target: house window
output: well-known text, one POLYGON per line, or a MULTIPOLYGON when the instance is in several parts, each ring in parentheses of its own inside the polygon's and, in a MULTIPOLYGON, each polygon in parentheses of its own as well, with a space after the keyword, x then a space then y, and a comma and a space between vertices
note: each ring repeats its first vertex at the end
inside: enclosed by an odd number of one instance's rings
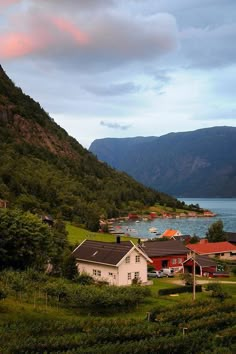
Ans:
POLYGON ((126 263, 130 263, 130 256, 127 256, 125 260, 126 263))
POLYGON ((224 253, 221 253, 221 256, 224 256, 224 253))
POLYGON ((99 270, 93 269, 93 275, 97 276, 101 276, 101 271, 99 270))
POLYGON ((95 275, 97 275, 97 270, 93 269, 93 275, 97 276, 95 275))
POLYGON ((140 261, 140 256, 138 255, 136 255, 135 260, 136 263, 139 263, 140 261))
POLYGON ((134 275, 135 280, 136 279, 139 278, 140 273, 139 272, 135 272, 134 275))
POLYGON ((172 261, 172 263, 173 265, 177 263, 177 260, 173 258, 172 261))
POLYGON ((182 258, 178 258, 178 263, 182 263, 182 258))
POLYGON ((109 276, 113 276, 113 273, 111 272, 109 272, 109 276))
POLYGON ((131 280, 131 273, 128 273, 128 280, 131 280))

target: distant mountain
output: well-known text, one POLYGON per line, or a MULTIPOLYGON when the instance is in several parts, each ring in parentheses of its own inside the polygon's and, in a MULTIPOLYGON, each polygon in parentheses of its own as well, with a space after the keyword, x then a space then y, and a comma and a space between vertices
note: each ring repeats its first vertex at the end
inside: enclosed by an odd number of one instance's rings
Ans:
POLYGON ((95 154, 99 159, 106 162, 113 167, 119 170, 126 172, 137 180, 146 185, 172 195, 186 197, 236 197, 236 127, 214 127, 188 132, 172 133, 159 137, 142 137, 117 139, 113 138, 99 139, 94 141, 91 145, 89 150, 95 154))
POLYGON ((0 65, 0 199, 7 200, 11 207, 17 207, 37 213, 48 213, 68 220, 72 220, 94 230, 100 216, 113 217, 126 214, 137 206, 144 205, 148 206, 160 201, 164 203, 176 204, 177 200, 164 194, 145 187, 124 173, 115 171, 106 164, 99 162, 93 154, 85 149, 63 129, 54 122, 38 103, 23 93, 21 89, 15 86, 0 65))

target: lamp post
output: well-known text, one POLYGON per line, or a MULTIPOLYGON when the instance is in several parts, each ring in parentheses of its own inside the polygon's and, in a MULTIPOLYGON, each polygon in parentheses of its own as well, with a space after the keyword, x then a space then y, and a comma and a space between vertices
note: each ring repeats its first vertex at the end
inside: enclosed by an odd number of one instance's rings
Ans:
POLYGON ((185 331, 189 329, 187 327, 183 327, 182 329, 183 333, 182 331, 183 334, 183 338, 185 335, 185 331))

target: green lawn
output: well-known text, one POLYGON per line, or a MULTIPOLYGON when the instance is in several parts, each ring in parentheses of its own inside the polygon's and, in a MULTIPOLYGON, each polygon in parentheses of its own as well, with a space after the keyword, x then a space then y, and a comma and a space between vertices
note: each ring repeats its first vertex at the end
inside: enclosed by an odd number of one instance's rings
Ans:
MULTIPOLYGON (((77 227, 67 223, 66 225, 66 229, 68 233, 68 238, 70 243, 74 245, 78 245, 80 243, 85 239, 98 241, 111 242, 115 242, 116 240, 116 235, 100 233, 92 232, 88 230, 77 227)), ((135 243, 137 243, 138 239, 133 237, 123 236, 121 236, 121 240, 124 241, 132 240, 135 243)))

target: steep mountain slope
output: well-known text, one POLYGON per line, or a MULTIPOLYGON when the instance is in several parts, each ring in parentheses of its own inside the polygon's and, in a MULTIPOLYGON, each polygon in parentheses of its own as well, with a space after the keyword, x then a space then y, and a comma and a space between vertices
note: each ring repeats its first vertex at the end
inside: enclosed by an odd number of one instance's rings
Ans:
POLYGON ((127 173, 144 184, 151 187, 176 196, 195 197, 236 197, 236 128, 232 127, 214 127, 212 128, 202 129, 191 132, 177 133, 171 133, 160 137, 140 138, 110 139, 104 139, 96 140, 91 144, 90 151, 97 155, 100 160, 105 161, 112 166, 127 173))
POLYGON ((17 206, 25 210, 30 210, 34 212, 46 212, 85 224, 90 229, 96 228, 99 216, 112 217, 119 215, 133 209, 135 205, 151 205, 157 201, 163 201, 167 203, 175 204, 176 200, 170 197, 152 190, 143 186, 125 174, 116 171, 101 162, 71 137, 49 117, 47 113, 34 101, 13 84, 0 65, 0 199, 5 199, 9 201, 10 206, 17 206))

